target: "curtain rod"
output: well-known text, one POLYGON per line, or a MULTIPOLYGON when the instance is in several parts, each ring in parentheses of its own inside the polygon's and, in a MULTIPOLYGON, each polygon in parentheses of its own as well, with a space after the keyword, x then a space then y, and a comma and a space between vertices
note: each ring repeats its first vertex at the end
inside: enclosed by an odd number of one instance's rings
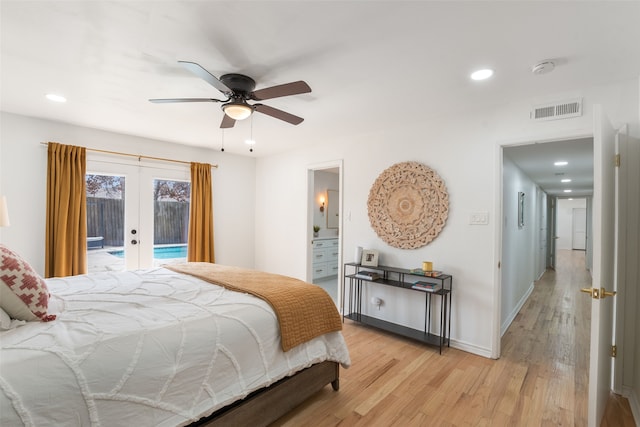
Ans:
MULTIPOLYGON (((146 159, 162 161, 170 162, 189 165, 191 164, 191 162, 183 161, 172 159, 142 155, 133 154, 114 151, 105 150, 89 148, 84 147, 88 151, 109 154, 125 156, 138 158, 139 160, 143 158, 146 159)), ((218 164, 212 164, 211 167, 214 168, 218 168, 218 164)), ((47 145, 48 147, 49 142, 41 142, 42 145, 47 145)))

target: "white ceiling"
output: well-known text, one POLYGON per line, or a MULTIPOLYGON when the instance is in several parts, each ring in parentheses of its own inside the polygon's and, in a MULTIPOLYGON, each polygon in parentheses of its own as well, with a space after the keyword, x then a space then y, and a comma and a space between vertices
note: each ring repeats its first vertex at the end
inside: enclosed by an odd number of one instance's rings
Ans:
POLYGON ((504 148, 503 154, 519 166, 521 170, 535 182, 549 195, 561 197, 584 197, 593 195, 593 138, 582 139, 525 145, 504 148), (564 166, 555 166, 554 162, 565 161, 569 163, 564 166), (561 179, 570 179, 572 182, 562 183, 561 179), (572 190, 567 194, 565 190, 572 190))
POLYGON ((222 110, 214 103, 151 104, 148 98, 221 97, 218 91, 177 64, 178 60, 198 62, 216 77, 229 72, 245 73, 257 80, 257 89, 303 79, 312 87, 312 93, 264 101, 269 105, 306 118, 298 127, 257 113, 224 133, 225 151, 250 156, 265 156, 307 145, 318 145, 337 136, 393 127, 466 110, 484 109, 507 102, 636 78, 640 75, 640 1, 613 2, 432 1, 252 1, 1 1, 1 110, 15 113, 184 144, 220 148, 222 110), (491 80, 479 83, 468 80, 471 70, 489 66, 497 71, 491 80), (550 74, 532 75, 530 66, 544 59, 553 59, 558 67, 550 74), (43 97, 51 91, 67 96, 67 104, 54 104, 43 97), (251 154, 243 141, 250 137, 252 121, 256 150, 251 154), (410 103, 411 107, 394 112, 392 104, 410 103))

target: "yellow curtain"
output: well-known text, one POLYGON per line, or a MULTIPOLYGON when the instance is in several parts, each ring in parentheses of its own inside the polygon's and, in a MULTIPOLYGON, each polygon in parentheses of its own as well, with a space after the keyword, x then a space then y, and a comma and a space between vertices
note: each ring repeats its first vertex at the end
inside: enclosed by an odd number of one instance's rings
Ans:
POLYGON ((45 270, 45 277, 60 277, 87 273, 86 246, 87 231, 86 216, 86 194, 85 185, 86 163, 86 148, 54 143, 48 143, 46 227, 45 270))
POLYGON ((215 262, 214 251, 213 208, 211 169, 211 164, 206 164, 191 162, 191 188, 190 211, 188 242, 188 262, 215 262))

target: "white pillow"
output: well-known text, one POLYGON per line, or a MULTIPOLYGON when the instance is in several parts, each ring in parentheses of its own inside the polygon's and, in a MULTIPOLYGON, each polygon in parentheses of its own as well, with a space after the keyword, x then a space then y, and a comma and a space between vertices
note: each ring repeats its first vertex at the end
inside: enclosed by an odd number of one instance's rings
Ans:
POLYGON ((0 244, 0 306, 11 318, 30 321, 47 321, 54 320, 56 316, 47 314, 49 292, 44 280, 25 260, 5 246, 0 244))
POLYGON ((23 320, 19 320, 11 319, 9 315, 0 307, 0 330, 9 330, 25 324, 28 323, 23 320))

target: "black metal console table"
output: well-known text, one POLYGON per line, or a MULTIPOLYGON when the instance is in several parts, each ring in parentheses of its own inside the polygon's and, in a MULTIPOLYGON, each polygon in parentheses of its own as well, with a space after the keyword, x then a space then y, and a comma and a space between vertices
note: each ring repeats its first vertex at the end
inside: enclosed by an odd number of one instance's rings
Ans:
POLYGON ((442 274, 436 277, 425 276, 407 269, 385 266, 370 267, 355 263, 345 263, 343 269, 342 306, 343 322, 345 317, 351 320, 439 347, 440 355, 444 345, 450 346, 451 310, 452 276, 447 274, 442 274), (382 285, 407 289, 416 292, 421 292, 425 294, 425 313, 424 330, 419 330, 407 327, 362 314, 362 306, 363 284, 374 283, 382 285), (431 333, 432 298, 441 298, 440 309, 440 323, 439 334, 431 333), (442 286, 439 290, 431 291, 418 290, 411 288, 416 281, 438 284, 442 286), (376 271, 381 277, 373 281, 357 277, 357 273, 363 270, 376 271), (348 299, 345 299, 345 293, 348 293, 348 299))

